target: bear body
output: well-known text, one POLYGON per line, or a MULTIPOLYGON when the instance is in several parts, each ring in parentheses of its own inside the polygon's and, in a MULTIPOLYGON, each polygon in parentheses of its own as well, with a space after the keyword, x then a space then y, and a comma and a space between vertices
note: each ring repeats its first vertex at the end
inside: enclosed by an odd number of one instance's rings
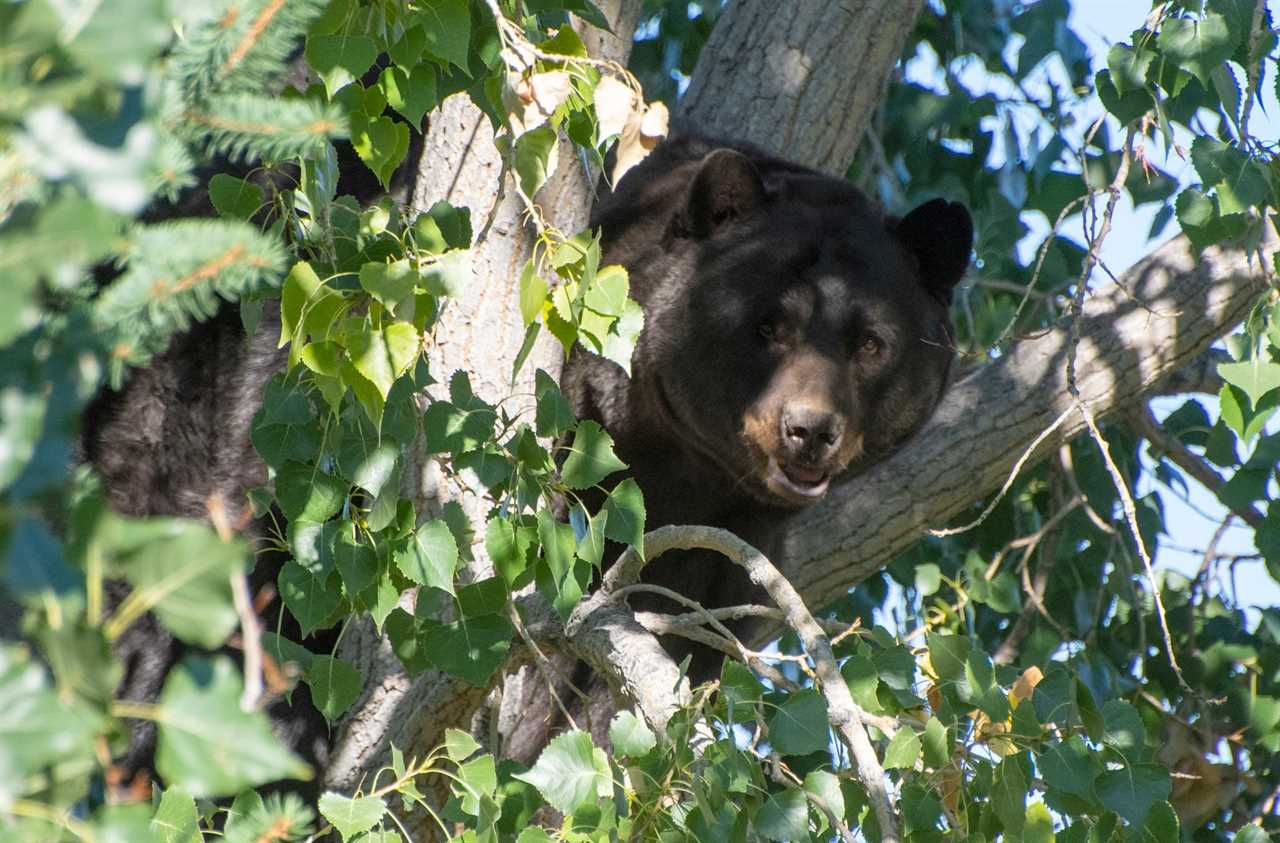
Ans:
MULTIPOLYGON (((600 204, 591 223, 602 230, 603 263, 621 263, 629 272, 632 296, 642 305, 646 321, 633 355, 630 377, 614 362, 577 348, 566 365, 561 385, 577 416, 603 425, 644 493, 648 529, 668 524, 704 524, 726 528, 774 557, 788 516, 897 450, 928 420, 943 394, 955 352, 948 310, 952 289, 968 265, 973 226, 963 206, 934 199, 902 218, 886 217, 852 185, 751 149, 688 136, 666 141, 627 174, 600 204)), ((677 552, 650 563, 644 580, 669 587, 710 607, 759 601, 744 573, 714 553, 677 552)), ((703 679, 718 669, 719 655, 697 649, 692 676, 703 679)), ((676 644, 668 648, 680 656, 689 646, 676 644)), ((656 608, 654 600, 640 600, 641 608, 656 608)))
MULTIPOLYGON (((932 413, 945 387, 953 355, 949 295, 967 265, 973 229, 964 208, 935 199, 900 220, 885 217, 851 185, 745 147, 688 136, 661 144, 602 200, 591 223, 601 228, 604 261, 625 265, 646 319, 629 376, 612 362, 578 348, 567 362, 561 385, 577 417, 601 423, 644 492, 648 527, 685 523, 725 527, 774 557, 786 518, 902 446, 932 413)), ((234 307, 183 335, 147 369, 134 372, 123 391, 102 393, 86 413, 82 452, 100 473, 111 505, 123 514, 205 517, 211 496, 228 506, 234 522, 245 524, 245 490, 266 481, 266 470, 250 443, 249 431, 267 380, 285 365, 287 351, 276 348, 279 310, 269 306, 253 336, 246 337, 234 307)), ((710 607, 758 601, 744 574, 713 553, 676 553, 650 564, 645 580, 667 586, 710 607)), ((128 663, 124 697, 152 700, 181 649, 157 624, 132 629, 119 650, 128 663)), ((323 764, 328 730, 300 687, 289 710, 272 711, 274 723, 309 760, 323 764)), ((137 729, 125 767, 147 766, 154 747, 152 729, 137 729)), ((705 678, 717 671, 721 656, 704 648, 694 651, 693 678, 705 678)), ((275 565, 257 565, 254 588, 273 579, 275 565)), ((691 651, 686 641, 669 645, 677 656, 691 651)))

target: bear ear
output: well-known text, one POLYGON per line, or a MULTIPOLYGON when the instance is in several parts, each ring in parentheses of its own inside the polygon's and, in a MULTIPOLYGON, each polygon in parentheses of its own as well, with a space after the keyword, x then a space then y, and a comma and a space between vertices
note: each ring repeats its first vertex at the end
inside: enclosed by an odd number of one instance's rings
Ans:
POLYGON ((973 240, 973 224, 968 210, 961 204, 940 199, 931 200, 915 208, 891 228, 898 238, 918 259, 924 286, 946 303, 950 303, 952 290, 959 281, 968 267, 973 240))
POLYGON ((683 228, 686 234, 697 239, 707 238, 725 224, 748 216, 766 203, 766 196, 763 181, 754 164, 743 154, 734 150, 721 148, 705 156, 690 187, 683 228))

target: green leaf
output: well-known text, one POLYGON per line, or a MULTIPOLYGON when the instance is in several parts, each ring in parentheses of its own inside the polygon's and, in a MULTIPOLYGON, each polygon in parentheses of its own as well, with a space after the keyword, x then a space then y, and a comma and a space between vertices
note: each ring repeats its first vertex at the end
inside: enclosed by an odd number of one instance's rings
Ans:
POLYGON ((373 262, 362 265, 359 272, 359 280, 362 287, 375 299, 393 311, 404 301, 411 299, 417 280, 417 273, 409 259, 401 259, 390 263, 382 262, 373 262))
POLYGON ((567 447, 569 453, 561 470, 562 481, 571 489, 583 489, 593 487, 606 477, 627 467, 614 453, 612 437, 594 421, 584 420, 578 425, 571 443, 567 447))
MULTIPOLYGON (((1022 843, 1054 843, 1053 820, 1049 810, 1043 802, 1037 801, 1027 807, 1022 839, 1022 843)), ((1171 840, 1177 838, 1163 838, 1171 840)))
POLYGON ((152 610, 168 630, 184 642, 211 649, 222 645, 238 623, 230 588, 230 574, 243 571, 249 550, 241 540, 223 541, 211 527, 185 519, 151 519, 138 522, 126 522, 126 534, 136 536, 136 544, 121 555, 117 562, 121 571, 135 589, 134 599, 141 600, 141 608, 152 610), (175 569, 175 560, 182 560, 183 564, 175 569))
POLYGON ((377 56, 378 50, 373 40, 363 35, 313 35, 306 39, 305 56, 310 66, 321 77, 330 98, 342 87, 361 76, 371 67, 377 56))
POLYGON ((558 161, 558 135, 555 129, 548 125, 543 125, 520 136, 515 142, 514 165, 519 188, 526 197, 533 199, 540 188, 554 175, 558 161))
POLYGON ((836 817, 845 817, 845 800, 840 784, 840 779, 832 773, 822 770, 814 770, 807 774, 804 780, 803 787, 805 791, 821 800, 836 817))
POLYGON ((572 730, 551 740, 530 770, 513 774, 513 778, 533 785, 552 807, 568 816, 595 798, 606 797, 612 792, 611 776, 607 758, 602 751, 594 747, 588 734, 579 730, 572 730))
POLYGON ((453 64, 463 71, 468 69, 470 49, 471 29, 470 9, 467 0, 427 0, 417 5, 417 15, 425 31, 425 49, 433 55, 453 64))
POLYGON ((257 185, 239 178, 222 173, 211 176, 208 186, 209 200, 219 215, 231 219, 250 220, 263 205, 264 201, 262 189, 257 185))
POLYGON ((956 682, 964 679, 967 660, 972 647, 970 640, 965 636, 930 633, 927 638, 930 661, 936 674, 944 681, 956 682))
POLYGON ((616 363, 630 376, 632 355, 644 324, 644 316, 642 307, 633 300, 628 299, 621 315, 611 326, 607 335, 604 339, 603 356, 616 363))
POLYGON ((1211 72, 1230 56, 1236 44, 1226 20, 1220 14, 1210 13, 1198 20, 1185 18, 1167 17, 1163 20, 1156 41, 1158 47, 1175 66, 1189 71, 1196 76, 1207 90, 1212 90, 1211 72))
POLYGON ((348 491, 348 485, 343 479, 323 472, 313 465, 290 461, 285 463, 278 471, 275 482, 276 495, 283 513, 288 519, 318 522, 323 522, 340 509, 348 491))
POLYGON ((199 799, 230 796, 242 790, 280 779, 310 779, 311 769, 280 743, 273 733, 264 712, 243 712, 240 707, 242 688, 239 673, 230 659, 187 657, 169 674, 159 699, 156 715, 158 726, 156 769, 166 782, 183 788, 199 799))
POLYGON ((434 295, 445 297, 458 297, 462 295, 471 280, 473 272, 473 254, 469 247, 447 252, 422 267, 421 277, 425 289, 434 295))
POLYGON ((1105 108, 1123 124, 1127 124, 1145 115, 1152 109, 1154 102, 1152 96, 1145 88, 1132 90, 1121 96, 1113 82, 1110 70, 1104 69, 1095 74, 1094 83, 1099 99, 1105 108))
POLYGON ((386 97, 388 104, 405 118, 411 126, 421 129, 422 117, 438 105, 437 90, 437 70, 426 62, 414 65, 411 72, 407 72, 401 67, 393 65, 384 69, 380 78, 380 85, 386 97))
POLYGON ((340 589, 327 587, 327 578, 319 578, 291 559, 282 568, 278 578, 278 584, 283 601, 300 625, 304 636, 323 626, 331 617, 341 601, 340 589))
POLYGON ((1167 800, 1171 791, 1171 782, 1168 770, 1160 764, 1152 763, 1135 764, 1116 770, 1106 770, 1099 774, 1094 782, 1094 790, 1100 802, 1107 808, 1119 814, 1132 825, 1141 826, 1152 804, 1167 800))
POLYGON ((753 819, 753 826, 757 832, 774 841, 799 840, 808 839, 808 803, 803 791, 793 786, 768 794, 753 819))
POLYGON ((462 812, 480 818, 485 809, 484 802, 494 796, 498 786, 497 773, 494 757, 489 754, 484 754, 458 765, 457 775, 460 781, 454 787, 454 792, 460 795, 460 801, 462 812))
POLYGON ((449 758, 456 763, 461 763, 481 749, 481 745, 468 733, 455 728, 446 729, 444 745, 449 758))
POLYGON ((619 265, 610 265, 599 270, 593 282, 588 288, 584 297, 584 305, 600 314, 618 316, 623 314, 629 290, 629 279, 626 269, 619 265))
POLYGON ((1238 831, 1233 839, 1233 843, 1269 843, 1273 840, 1272 835, 1255 825, 1249 824, 1244 826, 1238 831))
POLYGON ((363 678, 354 666, 347 662, 327 655, 316 655, 312 660, 303 677, 310 687, 313 702, 322 715, 331 723, 337 720, 357 699, 363 687, 363 678))
POLYGON ((615 541, 632 546, 643 556, 644 550, 643 543, 646 513, 642 493, 634 479, 628 477, 621 481, 610 493, 605 503, 604 512, 606 513, 605 536, 615 541))
POLYGON ((879 676, 875 665, 871 659, 861 654, 856 654, 845 661, 841 668, 841 672, 855 700, 860 707, 872 713, 877 713, 882 709, 877 697, 877 689, 879 685, 879 676))
POLYGON ((458 560, 458 550, 455 538, 444 520, 434 520, 425 523, 418 528, 406 546, 395 553, 395 564, 404 575, 417 584, 431 587, 454 595, 453 580, 458 560))
POLYGON ((180 788, 170 786, 163 794, 156 812, 150 823, 150 831, 164 843, 202 843, 203 839, 199 829, 199 818, 193 797, 180 788))
MULTIPOLYGON (((480 617, 466 618, 446 625, 430 621, 420 621, 415 638, 422 657, 429 664, 445 672, 463 679, 476 687, 484 687, 493 673, 505 662, 513 631, 510 621, 500 615, 485 615, 480 617)), ((395 615, 394 611, 388 620, 388 626, 395 615)))
POLYGON ((320 812, 340 833, 344 842, 371 829, 380 822, 386 811, 386 804, 380 797, 370 796, 351 798, 332 792, 326 792, 319 798, 318 807, 320 812))
POLYGON ((918 737, 910 726, 901 726, 894 735, 885 751, 884 762, 885 769, 912 769, 920 756, 922 746, 918 737))
POLYGON ((359 124, 357 129, 352 132, 352 145, 361 159, 378 178, 384 188, 389 189, 392 176, 407 154, 409 147, 410 134, 408 126, 382 115, 359 124))
POLYGON ((44 666, 32 660, 26 646, 0 643, 0 698, 5 702, 0 708, 0 793, 9 798, 26 790, 28 779, 60 765, 78 766, 88 771, 95 767, 95 738, 106 731, 107 724, 101 712, 66 699, 51 687, 44 666))
POLYGON ((1111 74, 1111 80, 1119 94, 1124 95, 1132 91, 1145 89, 1147 73, 1155 56, 1155 52, 1148 49, 1136 49, 1126 44, 1115 44, 1108 53, 1107 61, 1111 74))
POLYGON ((268 465, 278 470, 289 460, 305 463, 313 461, 319 454, 322 440, 322 432, 314 415, 308 391, 299 378, 286 378, 282 375, 276 375, 267 383, 261 408, 255 416, 250 431, 252 444, 268 465))
POLYGON ((1137 710, 1130 704, 1122 700, 1110 700, 1101 708, 1105 724, 1102 743, 1119 753, 1129 761, 1135 761, 1140 758, 1145 747, 1145 727, 1137 710))
POLYGON ((610 724, 609 733, 610 742, 616 754, 640 759, 656 746, 656 737, 646 724, 631 712, 624 710, 615 715, 610 724))
POLYGON ((546 301, 549 288, 547 283, 537 272, 533 260, 529 259, 522 270, 520 281, 520 308, 523 322, 526 328, 535 321, 546 301))
POLYGON ((768 720, 770 742, 775 750, 784 755, 804 755, 826 749, 830 743, 826 700, 817 690, 810 688, 793 693, 772 713, 768 720))
POLYGON ((947 765, 951 758, 951 746, 946 727, 935 717, 930 717, 921 736, 924 762, 928 767, 939 769, 947 765))
POLYGON ((385 400, 395 380, 406 372, 417 358, 420 347, 419 335, 413 325, 403 322, 395 322, 378 331, 366 325, 347 335, 347 347, 352 364, 358 373, 376 389, 381 399, 385 400))
POLYGON ((535 430, 538 436, 550 438, 559 436, 571 430, 576 421, 573 415, 571 407, 556 383, 545 371, 539 369, 535 374, 535 397, 536 401, 535 430))
POLYGON ((1091 799, 1092 784, 1101 761, 1097 754, 1091 751, 1079 735, 1073 735, 1065 741, 1045 746, 1037 755, 1037 765, 1046 784, 1050 787, 1084 799, 1091 799))
POLYGON ((1280 387, 1280 364, 1259 357, 1236 363, 1220 363, 1217 368, 1220 376, 1228 383, 1237 387, 1245 392, 1254 407, 1258 407, 1264 395, 1272 390, 1280 387))
POLYGON ((993 783, 991 787, 990 801, 1007 834, 1021 834, 1026 821, 1026 803, 1029 786, 1024 772, 1016 755, 1005 759, 997 766, 993 783))

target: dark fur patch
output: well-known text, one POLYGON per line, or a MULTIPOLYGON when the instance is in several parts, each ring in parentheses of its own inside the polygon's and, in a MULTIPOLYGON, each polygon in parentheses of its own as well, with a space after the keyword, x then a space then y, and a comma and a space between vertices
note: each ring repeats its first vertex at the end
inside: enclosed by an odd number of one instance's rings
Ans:
MULTIPOLYGON (((604 425, 645 493, 649 528, 672 523, 702 523, 729 528, 773 556, 784 524, 795 507, 820 498, 828 483, 843 483, 900 448, 933 412, 946 385, 953 355, 946 302, 968 263, 973 228, 964 207, 935 199, 900 220, 885 216, 854 186, 750 148, 687 135, 661 144, 600 203, 592 222, 603 230, 604 261, 628 267, 632 294, 645 310, 645 327, 634 354, 630 379, 614 363, 577 348, 566 367, 561 385, 578 415, 604 425)), ((755 601, 758 596, 737 569, 710 554, 679 553, 652 564, 649 579, 712 606, 755 601)), ((704 679, 719 665, 719 654, 697 650, 694 675, 704 679)), ((689 651, 688 644, 675 642, 677 655, 689 651)))

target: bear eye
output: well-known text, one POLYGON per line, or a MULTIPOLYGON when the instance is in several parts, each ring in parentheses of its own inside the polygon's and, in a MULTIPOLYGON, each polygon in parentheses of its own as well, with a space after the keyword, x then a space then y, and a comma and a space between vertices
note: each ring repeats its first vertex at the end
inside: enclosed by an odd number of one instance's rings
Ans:
POLYGON ((861 353, 871 355, 877 354, 882 349, 882 343, 876 336, 868 334, 864 336, 859 344, 858 349, 861 353))
POLYGON ((776 323, 770 320, 764 320, 757 327, 757 331, 760 336, 767 340, 772 340, 776 338, 778 332, 776 323))

